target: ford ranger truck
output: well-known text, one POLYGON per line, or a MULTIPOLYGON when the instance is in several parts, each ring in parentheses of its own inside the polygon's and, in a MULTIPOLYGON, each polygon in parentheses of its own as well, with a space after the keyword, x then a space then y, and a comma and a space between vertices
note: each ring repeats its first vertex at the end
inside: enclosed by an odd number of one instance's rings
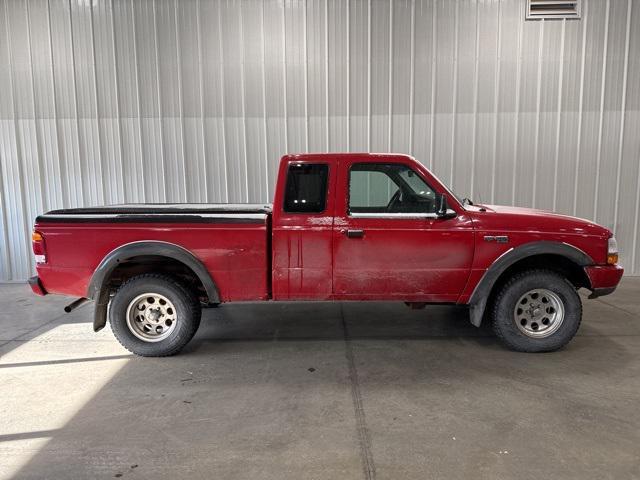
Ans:
POLYGON ((429 303, 467 305, 472 325, 490 321, 497 336, 507 347, 522 352, 546 352, 564 347, 576 333, 583 316, 579 288, 591 290, 590 299, 613 292, 623 275, 613 232, 589 221, 535 209, 473 204, 469 199, 461 200, 420 163, 410 156, 395 154, 301 154, 282 157, 273 204, 130 204, 51 211, 36 218, 32 241, 37 273, 29 282, 36 295, 57 294, 80 297, 66 308, 67 312, 90 299, 96 304, 92 327, 98 332, 109 320, 112 331, 123 346, 139 356, 165 356, 175 354, 188 343, 198 329, 202 308, 228 302, 289 301, 400 301, 418 309, 429 303))

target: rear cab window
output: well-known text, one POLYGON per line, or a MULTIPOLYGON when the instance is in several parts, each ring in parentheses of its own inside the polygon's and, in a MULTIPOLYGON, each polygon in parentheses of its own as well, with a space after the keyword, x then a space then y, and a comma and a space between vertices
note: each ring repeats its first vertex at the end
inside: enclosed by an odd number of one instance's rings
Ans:
POLYGON ((326 202, 329 167, 327 164, 308 164, 291 164, 288 169, 283 210, 288 213, 299 213, 316 214, 324 212, 326 208, 326 202))

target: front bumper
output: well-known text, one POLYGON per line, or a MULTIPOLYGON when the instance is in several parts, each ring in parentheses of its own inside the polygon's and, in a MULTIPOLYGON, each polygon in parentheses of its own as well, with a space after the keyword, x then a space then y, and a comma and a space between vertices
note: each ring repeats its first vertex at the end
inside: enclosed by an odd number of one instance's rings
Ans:
POLYGON ((625 270, 620 265, 596 265, 594 266, 589 266, 584 268, 585 272, 589 279, 592 293, 588 298, 595 298, 612 293, 616 288, 625 270))
POLYGON ((29 279, 28 282, 32 290, 36 295, 43 296, 47 295, 48 293, 42 284, 38 276, 34 276, 29 279))

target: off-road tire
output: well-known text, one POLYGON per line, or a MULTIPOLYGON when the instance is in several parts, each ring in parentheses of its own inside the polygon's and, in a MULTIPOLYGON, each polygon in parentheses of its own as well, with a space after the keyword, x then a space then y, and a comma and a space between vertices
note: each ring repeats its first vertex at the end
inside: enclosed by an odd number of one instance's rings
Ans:
POLYGON ((109 322, 114 335, 124 348, 135 354, 142 356, 157 357, 170 356, 179 352, 194 336, 199 326, 201 317, 201 306, 196 296, 177 280, 167 275, 155 274, 144 274, 131 278, 121 285, 113 297, 109 306, 109 322), (127 325, 127 311, 130 304, 135 298, 146 293, 154 293, 164 296, 175 306, 176 316, 175 326, 167 337, 159 341, 151 342, 145 341, 137 337, 127 325))
POLYGON ((582 315, 582 303, 575 287, 563 276, 553 271, 540 269, 533 269, 514 274, 499 290, 492 305, 491 316, 493 329, 497 337, 510 349, 521 352, 548 352, 557 350, 563 347, 574 337, 580 326, 582 315), (546 338, 533 338, 524 334, 517 325, 514 310, 519 299, 528 292, 536 289, 547 289, 556 295, 562 302, 564 309, 564 317, 559 327, 546 338))

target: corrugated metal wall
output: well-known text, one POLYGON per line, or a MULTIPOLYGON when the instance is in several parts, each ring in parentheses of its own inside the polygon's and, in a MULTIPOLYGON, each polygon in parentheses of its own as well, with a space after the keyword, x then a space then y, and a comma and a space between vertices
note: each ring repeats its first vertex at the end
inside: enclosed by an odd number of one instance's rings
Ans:
POLYGON ((5 0, 0 3, 0 229, 0 280, 26 279, 32 272, 28 231, 36 215, 47 209, 120 202, 261 202, 271 200, 278 158, 285 152, 326 151, 391 151, 412 153, 458 192, 481 201, 548 208, 593 219, 616 230, 627 272, 640 274, 638 231, 640 196, 640 0, 587 0, 581 21, 524 21, 526 0, 421 0, 235 1, 5 0))

